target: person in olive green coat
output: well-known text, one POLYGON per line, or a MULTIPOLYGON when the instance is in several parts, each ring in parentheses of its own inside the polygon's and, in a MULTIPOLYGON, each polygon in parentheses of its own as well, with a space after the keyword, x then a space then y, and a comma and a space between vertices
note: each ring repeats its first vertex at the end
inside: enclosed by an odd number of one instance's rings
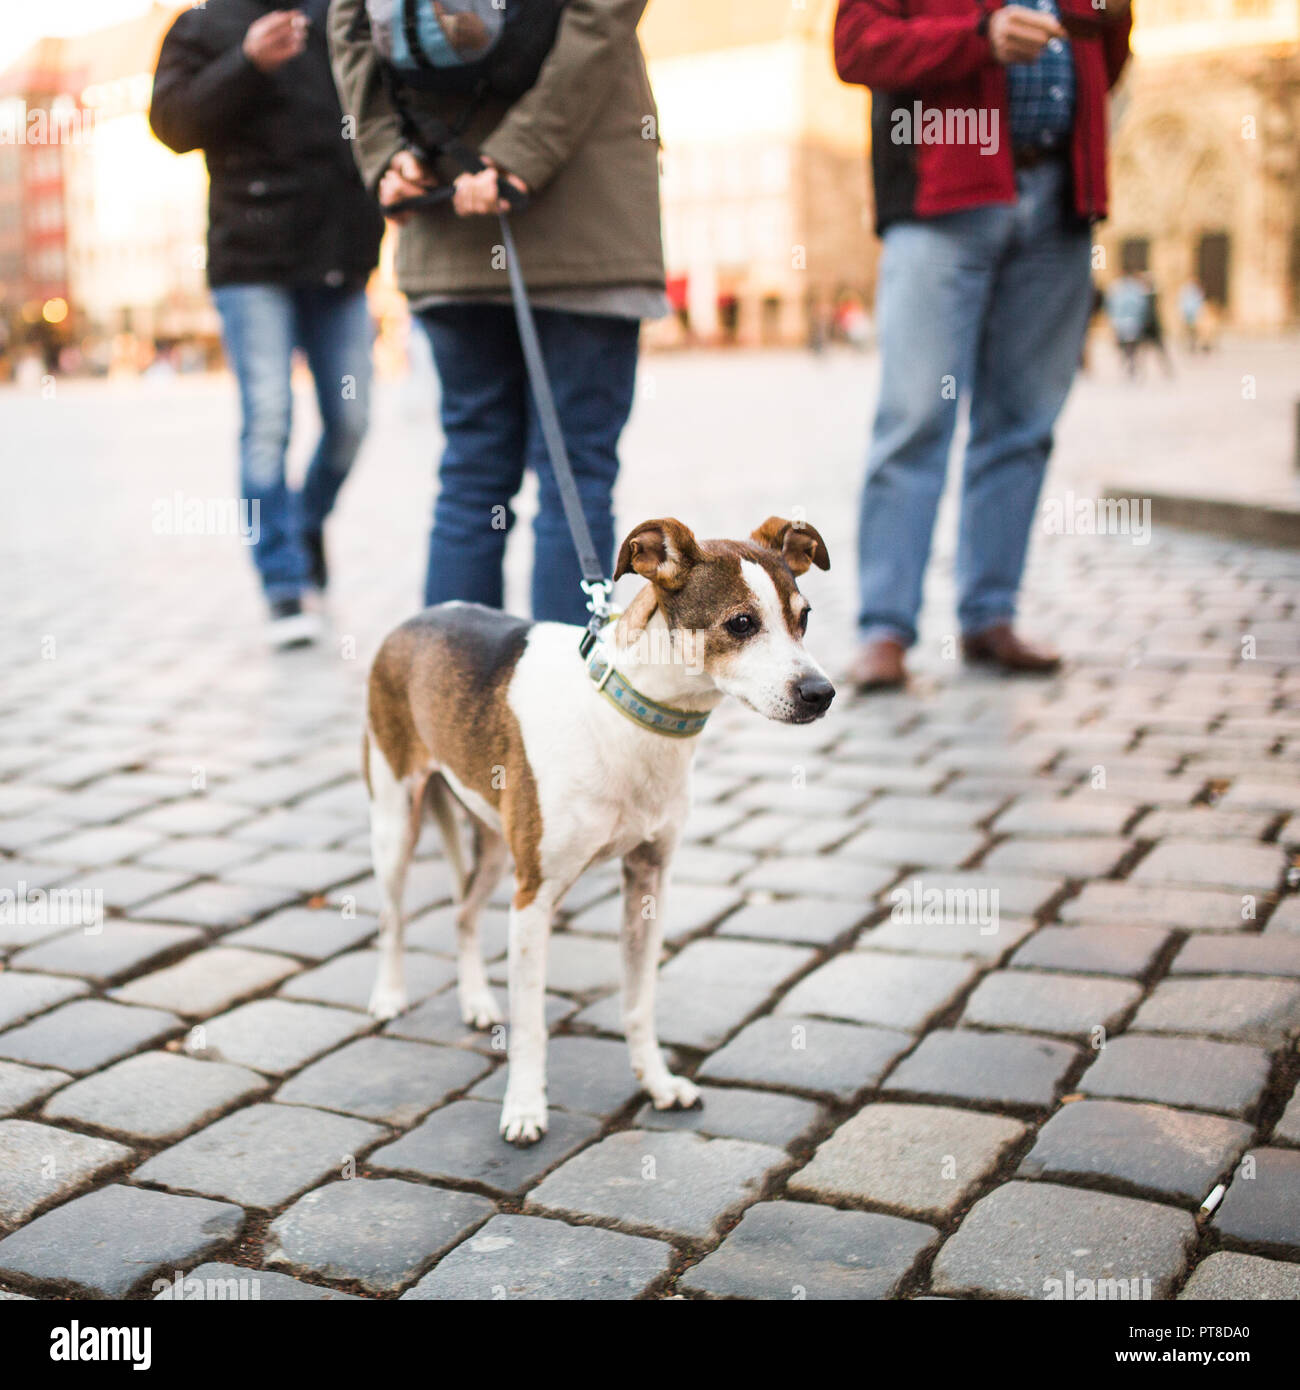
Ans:
MULTIPOLYGON (((529 204, 511 222, 583 508, 603 560, 613 561, 614 532, 611 496, 618 469, 617 445, 633 400, 640 321, 667 313, 660 221, 658 115, 636 31, 646 0, 567 0, 555 41, 532 88, 511 104, 491 98, 472 110, 461 137, 491 165, 483 174, 467 174, 442 157, 430 167, 407 145, 364 20, 357 21, 365 0, 334 0, 329 35, 342 106, 354 121, 354 152, 364 181, 385 207, 436 183, 454 183, 454 202, 401 218, 396 263, 398 282, 430 342, 441 385, 441 418, 445 438, 425 589, 426 604, 456 599, 503 607, 502 562, 515 499, 529 467, 539 478, 531 613, 534 619, 586 623, 581 573, 529 388, 510 300, 497 213, 503 207, 497 180, 505 178, 529 195, 529 204)), ((457 125, 466 112, 465 100, 406 87, 403 102, 457 125)))

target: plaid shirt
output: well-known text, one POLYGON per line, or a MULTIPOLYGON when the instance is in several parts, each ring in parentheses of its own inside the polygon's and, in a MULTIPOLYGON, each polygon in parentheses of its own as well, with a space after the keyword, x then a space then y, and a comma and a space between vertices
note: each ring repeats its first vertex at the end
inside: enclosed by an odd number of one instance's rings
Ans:
MULTIPOLYGON (((1012 64, 1007 67, 1010 127, 1012 146, 1056 147, 1065 144, 1073 123, 1075 100, 1075 75, 1069 40, 1052 39, 1045 46, 1036 62, 1029 64, 1012 64)), ((1059 18, 1057 0, 1034 0, 1034 8, 1059 18)))

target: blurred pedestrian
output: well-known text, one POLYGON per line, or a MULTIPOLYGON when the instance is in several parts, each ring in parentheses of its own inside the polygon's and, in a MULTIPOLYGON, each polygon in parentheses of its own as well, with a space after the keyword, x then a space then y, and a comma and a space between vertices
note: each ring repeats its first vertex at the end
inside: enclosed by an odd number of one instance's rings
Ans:
POLYGON ((860 648, 849 675, 861 689, 898 687, 905 682, 904 652, 915 640, 933 528, 961 395, 971 402, 956 569, 963 655, 1014 672, 1049 672, 1060 663, 1055 653, 1026 643, 1012 627, 1029 537, 1056 421, 1078 365, 1091 302, 1091 222, 1106 214, 1107 93, 1127 60, 1130 19, 1126 0, 1095 10, 1090 0, 1048 0, 996 8, 966 0, 840 0, 833 41, 840 78, 872 87, 872 155, 878 228, 884 242, 876 304, 883 373, 859 524, 860 648))
POLYGON ((377 262, 383 224, 356 171, 332 77, 325 28, 328 0, 305 0, 292 10, 265 0, 208 0, 181 13, 164 40, 156 73, 149 121, 158 137, 175 151, 204 150, 210 178, 207 272, 241 398, 240 483, 243 498, 257 505, 259 537, 252 551, 270 610, 272 642, 285 646, 312 639, 318 630, 316 616, 303 610, 303 593, 328 583, 323 528, 367 431, 373 333, 364 285, 377 262), (291 368, 295 348, 301 348, 312 372, 323 428, 300 492, 289 486, 285 468, 292 418, 291 368))
POLYGON ((1149 345, 1161 359, 1166 376, 1173 376, 1173 364, 1164 339, 1159 307, 1158 293, 1150 274, 1143 273, 1139 278, 1144 293, 1144 306, 1140 345, 1149 345))
POLYGON ((1195 354, 1201 347, 1199 324, 1206 301, 1204 292, 1198 280, 1193 278, 1184 284, 1179 293, 1179 312, 1183 327, 1187 348, 1190 353, 1195 354))
MULTIPOLYGON (((535 83, 518 98, 457 96, 412 83, 397 94, 416 126, 424 114, 442 119, 490 164, 483 173, 466 173, 455 162, 412 147, 376 50, 365 0, 335 0, 330 29, 339 91, 356 124, 355 153, 367 185, 387 207, 437 184, 454 183, 454 202, 403 217, 397 256, 398 281, 430 342, 441 386, 441 419, 445 442, 429 547, 424 602, 464 600, 504 606, 503 560, 516 496, 530 467, 539 482, 530 609, 534 619, 586 623, 581 570, 528 384, 500 243, 501 179, 528 195, 530 205, 512 221, 520 266, 529 288, 542 349, 585 515, 602 560, 613 560, 612 489, 619 469, 617 444, 632 407, 641 320, 667 315, 659 204, 657 113, 636 31, 646 0, 569 0, 535 83)), ((447 2, 436 10, 440 25, 470 28, 478 8, 447 2)))
POLYGON ((1106 312, 1122 357, 1125 373, 1132 379, 1136 379, 1138 362, 1137 357, 1147 319, 1147 295, 1141 280, 1134 274, 1125 274, 1115 280, 1107 290, 1105 298, 1106 312))

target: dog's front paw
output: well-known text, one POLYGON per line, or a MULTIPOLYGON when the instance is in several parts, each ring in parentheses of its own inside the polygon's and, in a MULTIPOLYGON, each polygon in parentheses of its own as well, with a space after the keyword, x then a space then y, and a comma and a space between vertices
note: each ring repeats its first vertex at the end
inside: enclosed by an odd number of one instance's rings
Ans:
POLYGON ((368 1008, 370 1015, 381 1022, 395 1018, 407 1008, 407 999, 405 989, 376 982, 369 999, 368 1008))
POLYGON ((690 1079, 666 1073, 661 1082, 651 1085, 647 1084, 654 1108, 658 1110, 681 1109, 693 1109, 703 1107, 699 1089, 690 1079))
POLYGON ((506 1141, 520 1147, 525 1147, 538 1142, 547 1130, 548 1120, 545 1098, 517 1101, 507 1095, 503 1106, 500 1124, 500 1132, 506 1141))
POLYGON ((491 992, 486 990, 474 994, 461 996, 460 1005, 462 1020, 468 1026, 477 1030, 486 1031, 503 1022, 504 1018, 491 992))

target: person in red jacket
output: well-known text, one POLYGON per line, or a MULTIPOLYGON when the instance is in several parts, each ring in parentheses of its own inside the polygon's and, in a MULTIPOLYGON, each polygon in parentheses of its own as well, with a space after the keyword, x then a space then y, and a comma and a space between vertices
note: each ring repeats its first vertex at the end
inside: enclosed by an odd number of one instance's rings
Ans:
POLYGON ((877 230, 884 240, 876 305, 883 370, 859 525, 861 646, 849 674, 861 689, 898 687, 905 682, 904 651, 914 643, 932 534, 960 398, 971 403, 956 564, 958 611, 964 657, 1018 673, 1054 671, 1060 658, 1019 638, 1012 626, 1032 523, 1058 417, 1077 367, 1092 300, 1090 223, 1106 215, 1107 94, 1128 59, 1131 18, 1126 0, 1048 0, 1000 7, 977 0, 840 0, 833 39, 840 79, 872 88, 872 154, 877 230))

